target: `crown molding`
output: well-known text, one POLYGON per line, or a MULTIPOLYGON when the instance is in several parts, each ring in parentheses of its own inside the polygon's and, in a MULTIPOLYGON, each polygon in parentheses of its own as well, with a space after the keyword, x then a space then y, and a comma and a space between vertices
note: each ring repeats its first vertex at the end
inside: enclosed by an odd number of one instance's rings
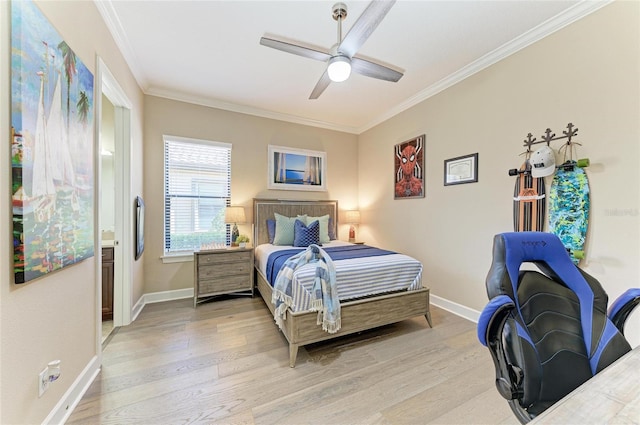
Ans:
POLYGON ((184 93, 162 88, 150 87, 147 77, 142 72, 132 48, 129 42, 123 27, 113 6, 112 0, 93 0, 97 8, 135 78, 145 95, 152 95, 178 101, 261 117, 271 119, 343 132, 357 134, 357 129, 355 128, 297 116, 223 101, 216 99, 190 95, 184 93))
POLYGON ((123 56, 134 77, 144 93, 144 91, 148 84, 148 80, 146 76, 142 71, 127 37, 123 27, 113 6, 112 0, 94 0, 94 3, 103 19, 116 44, 123 56))
POLYGON ((358 135, 414 106, 492 65, 525 48, 563 28, 613 2, 613 0, 582 1, 501 46, 423 90, 402 103, 391 109, 357 130, 358 135))
POLYGON ((303 125, 311 126, 358 135, 372 128, 498 62, 611 3, 614 0, 584 0, 530 30, 435 83, 377 117, 361 127, 351 127, 243 105, 223 101, 212 98, 199 97, 161 88, 148 87, 147 78, 141 70, 122 26, 110 0, 94 0, 97 7, 113 37, 144 94, 245 114, 303 125))
POLYGON ((145 91, 145 94, 188 103, 209 107, 265 118, 321 128, 353 134, 359 134, 355 127, 344 126, 331 123, 268 110, 223 101, 211 98, 190 95, 162 88, 152 87, 145 91))

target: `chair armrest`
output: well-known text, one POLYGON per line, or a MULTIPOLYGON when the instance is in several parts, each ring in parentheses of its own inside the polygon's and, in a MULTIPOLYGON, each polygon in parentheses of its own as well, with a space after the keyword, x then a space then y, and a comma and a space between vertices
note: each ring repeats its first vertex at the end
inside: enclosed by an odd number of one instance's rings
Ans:
POLYGON ((640 304, 640 288, 633 288, 626 291, 612 303, 608 311, 608 317, 620 332, 624 335, 624 325, 628 317, 637 305, 640 304))
POLYGON ((480 315, 477 327, 477 333, 479 341, 485 346, 488 346, 489 333, 493 336, 497 335, 498 331, 502 329, 502 316, 506 316, 515 306, 512 300, 506 295, 499 295, 499 296, 492 298, 482 311, 480 315))
POLYGON ((501 396, 507 400, 512 400, 517 399, 522 396, 521 392, 518 387, 522 380, 522 373, 520 369, 509 364, 502 341, 502 334, 505 323, 514 309, 516 304, 506 295, 499 295, 491 300, 482 311, 479 319, 477 331, 480 342, 489 349, 494 365, 496 376, 495 384, 497 389, 501 396))

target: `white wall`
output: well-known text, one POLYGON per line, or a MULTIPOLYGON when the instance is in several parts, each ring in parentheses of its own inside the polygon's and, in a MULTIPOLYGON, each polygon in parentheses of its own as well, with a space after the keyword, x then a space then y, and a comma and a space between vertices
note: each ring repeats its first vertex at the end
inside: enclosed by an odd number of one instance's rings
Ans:
MULTIPOLYGON (((95 72, 95 55, 102 57, 132 102, 132 193, 144 195, 147 206, 146 274, 141 262, 134 263, 134 302, 144 293, 192 287, 192 264, 162 265, 162 148, 162 133, 234 143, 232 201, 250 208, 252 197, 313 199, 319 194, 266 190, 266 145, 275 144, 327 151, 329 190, 321 196, 339 200, 342 210, 360 207, 363 222, 358 231, 361 240, 414 255, 425 264, 425 281, 436 295, 480 311, 486 302, 484 279, 490 263, 491 240, 495 233, 511 230, 511 194, 514 180, 505 171, 520 164, 521 141, 528 132, 539 134, 549 126, 558 133, 571 121, 580 128, 581 155, 590 157, 593 165, 587 170, 592 188, 592 212, 585 268, 602 282, 612 298, 629 286, 639 285, 639 142, 640 138, 639 39, 640 3, 616 2, 359 136, 249 116, 152 97, 144 98, 92 2, 41 2, 37 4, 87 66, 95 72), (425 199, 393 201, 393 145, 423 133, 427 135, 425 199), (475 152, 479 152, 479 183, 447 187, 442 186, 444 159, 475 152), (385 163, 388 173, 379 171, 385 163)), ((0 423, 42 423, 96 354, 96 259, 91 259, 26 285, 13 285, 9 185, 0 185, 0 197, 0 289, 0 423), (63 375, 41 399, 37 397, 36 376, 48 361, 62 359, 63 375)), ((0 67, 9 70, 9 2, 0 2, 0 67)), ((9 123, 9 100, 7 91, 0 91, 0 120, 9 123)), ((8 149, 0 149, 0 164, 9 165, 8 149)), ((1 181, 10 180, 9 166, 0 166, 1 181)), ((0 132, 0 145, 9 146, 8 132, 0 132)), ((2 87, 9 87, 9 73, 0 73, 2 87)), ((340 235, 346 239, 346 225, 340 235)))
MULTIPOLYGON (((146 222, 147 230, 145 236, 145 293, 193 288, 193 262, 166 264, 162 263, 164 230, 163 205, 164 157, 163 134, 232 143, 232 185, 231 190, 232 204, 244 206, 249 223, 252 219, 252 199, 258 197, 288 199, 337 199, 341 210, 357 208, 358 179, 356 158, 358 154, 357 136, 350 134, 263 118, 151 96, 145 96, 145 133, 144 150, 146 222), (318 192, 267 190, 267 148, 269 144, 327 152, 327 192, 318 192)), ((251 235, 251 226, 238 224, 240 233, 251 235)), ((343 239, 347 238, 348 226, 344 225, 338 230, 343 239)))
MULTIPOLYGON (((512 196, 514 180, 506 171, 522 164, 523 139, 530 131, 539 138, 548 126, 560 135, 570 121, 579 127, 580 156, 590 156, 593 165, 587 170, 592 186, 592 206, 586 258, 583 267, 602 281, 613 300, 628 286, 637 285, 639 248, 638 199, 639 71, 638 2, 616 2, 540 41, 358 136, 322 130, 149 96, 145 105, 145 190, 150 211, 162 211, 162 133, 234 143, 232 202, 250 208, 252 197, 318 198, 318 193, 266 191, 266 145, 276 144, 328 151, 330 193, 319 195, 339 200, 342 210, 359 207, 363 215, 357 239, 413 255, 425 264, 425 280, 434 295, 477 312, 487 303, 484 282, 491 260, 492 237, 497 233, 512 230, 512 196), (393 200, 393 145, 426 133, 426 198, 393 200), (443 187, 443 163, 444 159, 479 152, 479 183, 443 187), (358 201, 353 199, 356 186, 358 201)), ((162 220, 159 214, 150 217, 145 293, 188 288, 192 286, 192 263, 162 264, 162 220)), ((250 233, 247 226, 241 232, 250 233)))
MULTIPOLYGON (((0 280, 0 424, 42 423, 54 409, 64 414, 67 403, 71 402, 77 379, 81 379, 90 365, 99 366, 96 338, 99 310, 96 303, 98 282, 98 260, 94 257, 26 284, 14 285, 13 260, 10 196, 10 159, 7 147, 0 150, 0 172, 2 176, 0 190, 0 280), (61 359, 62 376, 38 399, 37 376, 50 360, 61 359)), ((127 65, 115 44, 93 2, 43 2, 36 3, 76 54, 95 75, 97 54, 102 57, 133 104, 132 141, 134 156, 133 187, 142 194, 142 119, 143 109, 142 94, 127 65)), ((2 87, 10 87, 10 27, 9 2, 0 1, 0 75, 2 87)), ((10 106, 8 90, 0 90, 0 118, 2 123, 9 123, 10 106)), ((10 147, 9 133, 3 124, 0 134, 0 146, 10 147)), ((142 265, 137 263, 134 286, 141 292, 142 280, 138 272, 142 265)), ((95 227, 96 242, 101 231, 95 227)))
MULTIPOLYGON (((514 180, 506 171, 522 164, 523 141, 529 131, 539 138, 548 126, 559 135, 570 121, 579 128, 579 157, 590 157, 592 166, 587 169, 591 187, 591 213, 584 269, 600 280, 612 300, 629 287, 640 286, 640 222, 639 182, 640 146, 640 2, 615 2, 362 134, 359 139, 359 202, 362 213, 361 238, 418 257, 425 266, 424 281, 435 295, 479 311, 487 301, 484 283, 491 261, 492 238, 495 234, 512 230, 512 197, 514 180), (425 165, 426 195, 425 199, 393 200, 393 145, 424 133, 426 137, 425 165), (443 186, 443 161, 449 158, 479 152, 479 182, 455 186, 443 186), (380 173, 380 164, 387 164, 388 173, 380 173)), ((555 142, 552 147, 559 149, 561 142, 555 142)))

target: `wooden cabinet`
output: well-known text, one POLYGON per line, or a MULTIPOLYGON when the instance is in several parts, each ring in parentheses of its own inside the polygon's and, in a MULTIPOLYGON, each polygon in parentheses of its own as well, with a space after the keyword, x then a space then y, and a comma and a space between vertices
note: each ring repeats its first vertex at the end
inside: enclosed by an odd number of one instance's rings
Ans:
POLYGON ((102 320, 112 320, 113 318, 114 267, 114 247, 103 247, 102 250, 102 320))
POLYGON ((254 257, 252 248, 246 249, 228 249, 194 252, 194 308, 202 297, 203 298, 221 294, 240 293, 253 296, 254 287, 253 272, 254 257))

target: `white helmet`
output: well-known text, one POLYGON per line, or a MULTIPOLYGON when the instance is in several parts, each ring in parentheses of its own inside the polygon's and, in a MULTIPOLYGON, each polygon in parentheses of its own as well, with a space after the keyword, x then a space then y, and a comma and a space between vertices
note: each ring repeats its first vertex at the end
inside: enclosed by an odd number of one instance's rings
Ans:
POLYGON ((555 172, 555 156, 553 150, 548 146, 543 146, 537 150, 532 154, 530 159, 531 167, 531 173, 532 177, 543 177, 551 175, 555 172))

